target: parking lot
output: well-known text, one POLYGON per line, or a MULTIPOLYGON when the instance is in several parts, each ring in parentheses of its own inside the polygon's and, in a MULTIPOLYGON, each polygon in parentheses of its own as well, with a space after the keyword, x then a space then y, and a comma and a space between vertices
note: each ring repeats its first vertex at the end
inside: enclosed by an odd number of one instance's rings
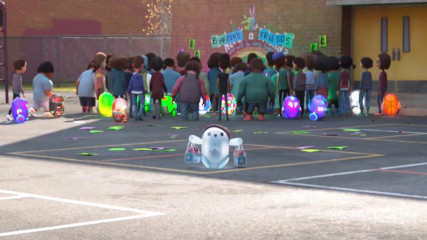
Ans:
POLYGON ((74 98, 67 98, 66 115, 58 119, 32 119, 23 124, 0 123, 1 132, 4 136, 0 152, 0 188, 1 216, 0 235, 12 239, 77 239, 220 239, 224 238, 245 239, 336 239, 343 235, 351 238, 376 239, 380 238, 423 239, 427 237, 425 226, 427 191, 427 162, 425 152, 427 141, 426 117, 328 117, 321 121, 277 119, 270 115, 265 122, 242 120, 240 116, 235 116, 229 121, 218 122, 216 118, 205 115, 198 121, 183 121, 166 115, 162 121, 147 118, 142 122, 130 121, 124 124, 115 123, 112 119, 80 114, 74 98), (201 163, 191 164, 183 162, 189 135, 202 136, 204 126, 215 123, 223 125, 231 131, 231 137, 241 137, 247 156, 247 165, 243 168, 236 168, 231 161, 222 169, 215 170, 207 169, 201 163))

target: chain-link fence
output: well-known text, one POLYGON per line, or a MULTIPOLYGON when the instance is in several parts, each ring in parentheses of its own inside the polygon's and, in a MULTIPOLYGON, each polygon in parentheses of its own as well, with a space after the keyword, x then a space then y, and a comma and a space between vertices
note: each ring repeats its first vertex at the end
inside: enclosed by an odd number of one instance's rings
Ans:
MULTIPOLYGON (((121 56, 132 56, 144 54, 151 52, 163 58, 168 57, 170 48, 170 35, 133 35, 111 36, 103 35, 101 36, 68 36, 46 37, 8 37, 8 61, 10 66, 16 59, 22 58, 28 62, 27 71, 22 77, 25 82, 31 81, 36 74, 38 65, 44 61, 51 61, 55 69, 55 73, 53 81, 56 86, 60 86, 61 82, 70 81, 75 81, 86 68, 88 64, 93 58, 96 52, 100 52, 121 56)), ((9 79, 11 80, 13 71, 9 70, 9 79)), ((5 73, 0 72, 1 76, 5 73)))

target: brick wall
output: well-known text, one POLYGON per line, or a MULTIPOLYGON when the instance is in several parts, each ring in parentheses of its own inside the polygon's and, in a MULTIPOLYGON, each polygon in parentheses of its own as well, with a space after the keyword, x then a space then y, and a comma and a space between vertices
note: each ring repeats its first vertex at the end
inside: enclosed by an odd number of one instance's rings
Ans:
POLYGON ((147 12, 146 6, 139 0, 18 0, 5 0, 7 10, 8 32, 8 36, 38 35, 50 35, 65 34, 69 35, 90 34, 141 34, 143 29, 146 25, 145 16, 147 12), (61 20, 59 24, 55 27, 57 20, 61 20))
POLYGON ((310 51, 310 42, 317 42, 320 34, 327 34, 327 48, 319 48, 320 51, 328 55, 333 55, 338 56, 341 51, 341 24, 342 8, 335 6, 326 6, 326 0, 303 0, 299 1, 291 0, 272 0, 266 1, 244 0, 174 0, 173 5, 171 46, 171 56, 175 57, 179 49, 191 52, 188 48, 188 43, 190 38, 196 38, 196 49, 201 50, 201 57, 202 63, 206 63, 210 54, 216 51, 224 52, 224 46, 217 49, 211 49, 210 39, 211 35, 219 35, 223 33, 232 31, 232 25, 237 27, 242 25, 244 19, 243 15, 250 16, 249 9, 255 5, 255 13, 256 23, 261 27, 266 27, 269 23, 271 27, 277 29, 279 33, 288 32, 295 34, 294 45, 292 49, 289 49, 289 53, 297 56, 304 52, 310 51))

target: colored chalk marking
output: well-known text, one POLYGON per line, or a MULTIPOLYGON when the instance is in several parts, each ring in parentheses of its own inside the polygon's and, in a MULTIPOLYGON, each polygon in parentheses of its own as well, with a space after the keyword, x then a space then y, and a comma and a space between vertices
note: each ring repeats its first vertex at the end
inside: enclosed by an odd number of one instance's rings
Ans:
POLYGON ((156 124, 148 124, 149 127, 159 127, 162 125, 156 124))
POLYGON ((177 150, 175 149, 167 148, 169 149, 157 149, 154 151, 159 152, 174 152, 177 150))
POLYGON ((90 133, 101 133, 105 131, 99 130, 90 130, 90 133))
POLYGON ((366 134, 348 134, 351 136, 362 136, 363 137, 368 135, 366 134))
POLYGON ((305 131, 292 131, 290 132, 297 135, 302 134, 308 134, 311 132, 305 131))
POLYGON ((151 151, 154 149, 148 148, 135 148, 132 150, 137 151, 151 151))
POLYGON ((164 150, 169 148, 167 147, 148 147, 154 150, 157 150, 155 149, 160 150, 164 150))
POLYGON ((347 146, 331 146, 327 148, 330 149, 335 149, 342 150, 347 148, 347 146))
POLYGON ((268 134, 268 132, 261 131, 252 132, 255 134, 260 134, 258 135, 264 134, 268 134))
POLYGON ((306 126, 302 126, 302 128, 315 128, 318 126, 312 125, 304 125, 306 126))
POLYGON ((96 128, 97 127, 81 127, 80 130, 92 130, 96 128))
POLYGON ((125 148, 109 148, 108 151, 124 151, 127 149, 125 148))
POLYGON ((178 130, 183 129, 187 129, 188 127, 179 126, 175 126, 170 128, 178 130))
POLYGON ((109 130, 120 130, 124 129, 124 126, 112 126, 107 129, 109 130))
POLYGON ((303 149, 300 151, 304 152, 311 153, 318 152, 322 152, 318 149, 303 149))
POLYGON ((85 138, 83 137, 71 137, 70 139, 75 141, 76 140, 81 140, 85 138))
POLYGON ((296 149, 301 150, 314 148, 314 146, 299 146, 301 147, 296 147, 296 149))
POLYGON ((327 136, 338 136, 338 134, 330 133, 323 133, 320 135, 327 136))
POLYGON ((232 130, 232 132, 237 132, 235 133, 239 132, 242 132, 243 130, 238 129, 236 130, 232 130))
POLYGON ((348 132, 360 132, 360 129, 344 129, 341 131, 348 132))
POLYGON ((83 156, 97 156, 100 154, 92 153, 76 153, 76 155, 83 156))
POLYGON ((178 134, 169 134, 170 136, 170 138, 175 138, 180 135, 178 134))

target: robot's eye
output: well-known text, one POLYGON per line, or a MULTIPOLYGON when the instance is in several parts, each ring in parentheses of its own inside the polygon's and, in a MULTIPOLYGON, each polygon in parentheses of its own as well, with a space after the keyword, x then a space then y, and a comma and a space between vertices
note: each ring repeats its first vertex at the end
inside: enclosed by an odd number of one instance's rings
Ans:
POLYGON ((222 136, 225 134, 221 133, 219 134, 222 136))
POLYGON ((208 132, 208 136, 211 136, 211 134, 212 133, 208 132))

